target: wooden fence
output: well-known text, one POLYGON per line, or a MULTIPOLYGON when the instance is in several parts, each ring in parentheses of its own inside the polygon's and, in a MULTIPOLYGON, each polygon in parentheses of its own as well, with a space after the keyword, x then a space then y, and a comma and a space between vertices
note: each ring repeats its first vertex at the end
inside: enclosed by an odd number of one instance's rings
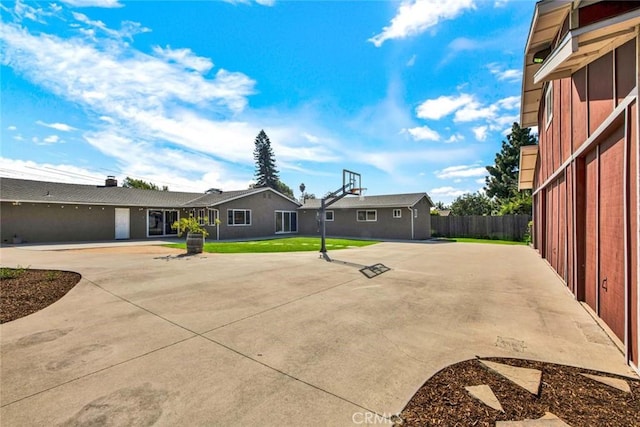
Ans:
POLYGON ((506 215, 502 216, 432 216, 431 221, 432 237, 462 237, 495 239, 523 241, 528 228, 528 224, 531 219, 531 215, 506 215))

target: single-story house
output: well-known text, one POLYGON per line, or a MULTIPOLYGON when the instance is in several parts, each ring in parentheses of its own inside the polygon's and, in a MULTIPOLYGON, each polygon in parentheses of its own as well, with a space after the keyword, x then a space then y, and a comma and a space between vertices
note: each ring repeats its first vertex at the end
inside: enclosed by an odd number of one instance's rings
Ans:
MULTIPOLYGON (((396 194, 360 197, 345 197, 327 208, 325 215, 327 236, 384 239, 421 240, 430 238, 431 230, 431 223, 430 210, 434 204, 426 193, 412 193, 410 194, 396 194)), ((321 201, 317 199, 307 199, 304 204, 298 210, 300 221, 300 233, 307 235, 320 234, 319 210, 321 201)))
POLYGON ((0 243, 11 243, 81 241, 124 239, 139 239, 176 236, 177 232, 171 228, 172 223, 182 217, 191 216, 199 218, 210 234, 208 240, 263 237, 297 232, 297 210, 299 203, 270 188, 259 188, 236 191, 225 191, 211 190, 205 193, 175 192, 118 187, 114 177, 108 177, 104 185, 83 185, 8 178, 0 178, 0 243))
POLYGON ((614 341, 618 343, 630 365, 640 372, 640 153, 638 93, 640 82, 640 1, 560 1, 545 0, 536 3, 526 45, 523 72, 521 123, 522 127, 537 126, 539 131, 539 146, 521 147, 519 188, 533 190, 533 245, 565 283, 569 290, 606 324, 614 341))

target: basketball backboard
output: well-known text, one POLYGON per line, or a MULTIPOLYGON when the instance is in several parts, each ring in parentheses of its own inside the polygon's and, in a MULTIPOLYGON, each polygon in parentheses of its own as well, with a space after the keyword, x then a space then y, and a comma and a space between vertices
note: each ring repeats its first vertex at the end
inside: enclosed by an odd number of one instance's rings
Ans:
POLYGON ((349 194, 360 195, 363 189, 361 183, 361 176, 359 173, 355 172, 345 169, 343 169, 343 191, 349 194))

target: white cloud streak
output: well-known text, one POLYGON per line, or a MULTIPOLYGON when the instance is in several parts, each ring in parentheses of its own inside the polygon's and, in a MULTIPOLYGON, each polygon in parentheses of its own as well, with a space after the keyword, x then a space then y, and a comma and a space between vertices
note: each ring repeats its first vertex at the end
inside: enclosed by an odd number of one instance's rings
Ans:
POLYGON ((450 20, 455 18, 465 11, 474 8, 474 0, 405 0, 400 5, 395 16, 389 25, 383 28, 382 32, 367 40, 379 48, 386 40, 402 39, 420 34, 433 27, 444 20, 450 20))
POLYGON ((485 167, 474 165, 460 165, 458 166, 452 166, 435 172, 436 176, 441 179, 460 178, 467 178, 487 175, 487 171, 485 167))
POLYGON ((118 8, 124 6, 117 0, 61 0, 61 2, 70 6, 75 7, 90 7, 113 8, 118 8))
POLYGON ((59 131, 68 132, 72 131, 77 130, 77 129, 67 124, 61 123, 47 123, 40 121, 36 121, 37 124, 46 127, 54 129, 59 131))
POLYGON ((423 127, 418 127, 407 129, 403 129, 403 132, 409 133, 415 141, 429 140, 430 141, 440 141, 440 135, 436 131, 432 129, 427 126, 421 126, 423 127))

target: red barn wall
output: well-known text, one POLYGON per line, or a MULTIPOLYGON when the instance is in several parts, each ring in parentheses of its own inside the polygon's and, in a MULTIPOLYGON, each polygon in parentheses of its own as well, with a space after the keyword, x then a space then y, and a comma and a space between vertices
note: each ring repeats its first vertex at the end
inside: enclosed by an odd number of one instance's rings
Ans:
POLYGON ((621 342, 626 343, 627 355, 635 366, 639 365, 638 332, 638 199, 639 149, 637 123, 640 119, 636 101, 629 104, 629 95, 637 86, 638 76, 636 66, 638 55, 637 39, 633 39, 576 71, 569 77, 553 81, 553 114, 551 122, 547 124, 543 95, 540 103, 538 116, 539 138, 539 158, 536 167, 534 205, 534 245, 580 301, 585 301, 608 325, 621 342), (614 109, 622 103, 628 106, 627 111, 617 110, 613 117, 614 109))

